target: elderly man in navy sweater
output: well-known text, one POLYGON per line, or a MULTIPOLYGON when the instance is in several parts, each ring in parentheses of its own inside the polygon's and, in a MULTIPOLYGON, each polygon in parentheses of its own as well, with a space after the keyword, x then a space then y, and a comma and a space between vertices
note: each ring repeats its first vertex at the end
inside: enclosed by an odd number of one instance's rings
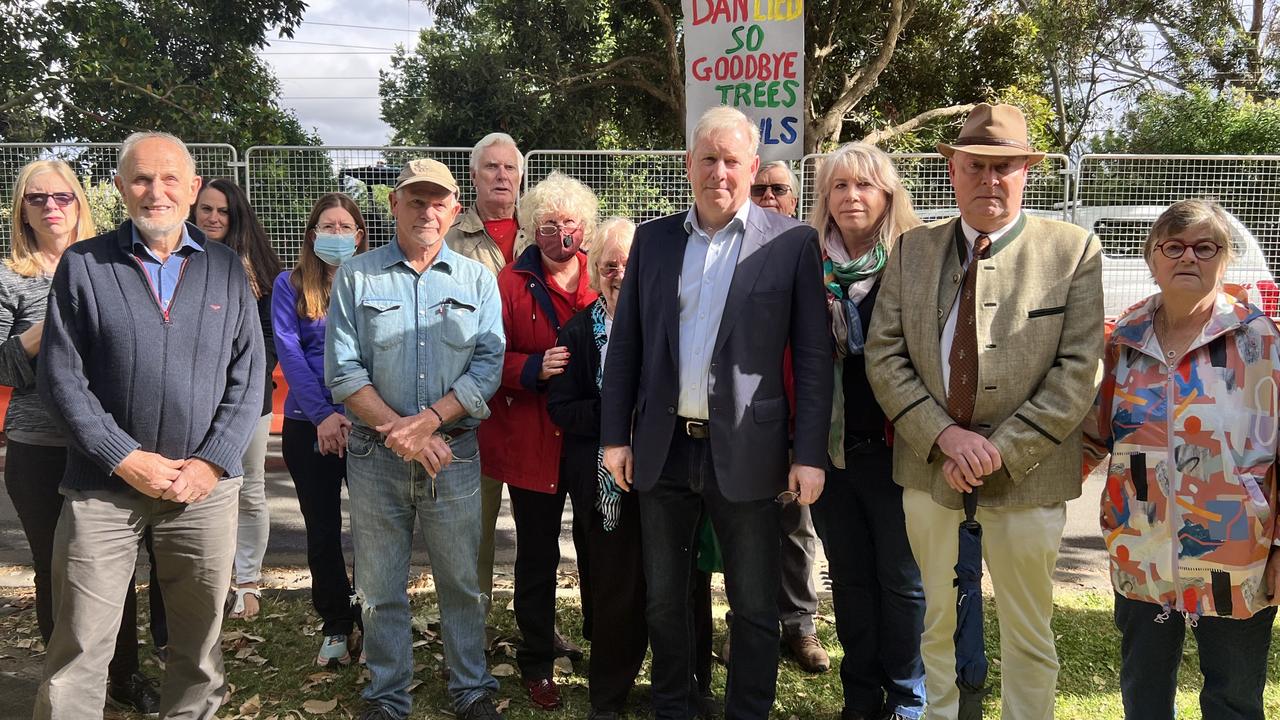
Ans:
POLYGON ((143 531, 151 527, 159 580, 169 613, 170 645, 159 710, 161 718, 212 719, 227 694, 220 649, 220 626, 232 565, 241 461, 260 412, 265 359, 256 307, 239 257, 226 246, 211 242, 184 221, 201 185, 183 142, 165 133, 138 133, 125 140, 115 181, 131 217, 115 231, 70 246, 53 278, 38 370, 39 391, 71 442, 61 491, 66 497, 54 542, 55 625, 34 712, 36 720, 102 718, 106 670, 143 531))

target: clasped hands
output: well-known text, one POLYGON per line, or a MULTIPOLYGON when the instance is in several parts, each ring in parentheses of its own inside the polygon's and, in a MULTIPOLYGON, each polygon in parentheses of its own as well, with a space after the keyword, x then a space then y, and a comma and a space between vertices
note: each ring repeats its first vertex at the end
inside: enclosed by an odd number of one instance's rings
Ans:
POLYGON ((397 418, 381 425, 376 426, 375 430, 386 437, 385 446, 406 462, 416 461, 423 465, 430 477, 434 478, 454 460, 452 450, 443 434, 439 432, 440 420, 436 414, 428 409, 416 415, 397 418))
POLYGON ((960 493, 971 493, 976 488, 983 485, 982 477, 989 475, 1002 467, 1002 460, 999 450, 984 436, 954 424, 947 427, 938 437, 936 443, 939 449, 946 457, 943 467, 944 478, 950 487, 960 493))
POLYGON ((115 474, 132 487, 147 496, 187 504, 195 503, 207 497, 212 491, 223 473, 222 469, 203 459, 194 457, 181 460, 169 459, 157 453, 137 449, 131 452, 115 470, 115 474))

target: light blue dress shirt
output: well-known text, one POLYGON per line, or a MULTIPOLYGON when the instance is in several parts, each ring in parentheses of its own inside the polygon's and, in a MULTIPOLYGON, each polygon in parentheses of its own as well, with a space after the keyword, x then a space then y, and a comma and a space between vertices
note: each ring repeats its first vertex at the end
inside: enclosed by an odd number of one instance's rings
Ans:
POLYGON ((181 275, 186 259, 194 252, 204 252, 203 248, 191 238, 184 223, 182 230, 182 238, 177 248, 162 262, 146 244, 135 225, 132 229, 133 252, 146 272, 150 281, 153 293, 156 297, 162 311, 167 319, 169 306, 181 275))
MULTIPOLYGON (((394 241, 346 261, 336 274, 331 295, 325 348, 325 377, 335 403, 341 403, 364 386, 371 384, 383 400, 401 416, 415 415, 452 391, 468 415, 450 426, 473 428, 490 415, 488 401, 499 387, 505 347, 500 301, 495 276, 479 263, 459 255, 442 242, 436 260, 420 274, 409 264, 398 243, 394 241)), ((363 425, 361 418, 351 417, 354 423, 363 425)))
POLYGON ((689 234, 682 265, 679 289, 679 388, 677 411, 682 418, 709 419, 708 382, 711 358, 728 294, 741 249, 745 226, 751 203, 746 201, 729 223, 713 236, 709 236, 700 226, 695 207, 690 209, 684 223, 684 229, 689 234))

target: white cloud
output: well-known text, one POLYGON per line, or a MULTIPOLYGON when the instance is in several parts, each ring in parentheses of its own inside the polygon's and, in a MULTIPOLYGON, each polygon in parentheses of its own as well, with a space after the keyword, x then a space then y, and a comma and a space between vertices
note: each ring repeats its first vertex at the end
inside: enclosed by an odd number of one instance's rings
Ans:
POLYGON ((274 40, 262 53, 263 59, 273 68, 281 86, 281 106, 294 111, 304 128, 316 130, 324 143, 330 145, 384 145, 393 131, 380 119, 377 72, 390 66, 391 52, 365 48, 392 48, 416 43, 417 31, 431 23, 431 14, 419 0, 362 0, 356 3, 318 0, 309 5, 293 38, 274 40))

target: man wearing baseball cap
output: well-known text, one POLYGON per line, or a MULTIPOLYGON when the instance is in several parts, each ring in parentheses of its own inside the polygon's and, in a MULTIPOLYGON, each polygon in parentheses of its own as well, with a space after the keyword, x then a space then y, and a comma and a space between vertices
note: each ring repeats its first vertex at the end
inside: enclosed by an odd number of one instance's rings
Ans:
POLYGON ((957 528, 976 495, 976 520, 982 524, 984 553, 999 607, 1003 718, 1050 720, 1053 716, 1058 661, 1051 627, 1053 573, 1065 520, 1065 502, 1080 495, 1081 422, 1097 391, 1103 345, 1101 254, 1098 238, 1075 225, 1028 215, 1021 207, 1029 170, 1045 156, 1030 147, 1024 115, 1014 106, 978 104, 953 144, 941 144, 960 217, 931 223, 903 234, 886 266, 865 350, 871 385, 894 430, 894 478, 901 486, 908 536, 924 582, 926 613, 921 646, 930 719, 954 720, 958 704, 955 656, 957 528))
POLYGON ((505 345, 496 280, 484 266, 449 249, 443 240, 459 210, 457 182, 446 166, 429 158, 406 163, 389 202, 396 224, 396 241, 357 256, 340 266, 333 285, 326 340, 325 374, 335 402, 345 403, 354 423, 347 446, 347 471, 355 555, 357 595, 363 606, 367 665, 371 678, 362 695, 368 703, 359 720, 402 720, 410 714, 414 664, 407 584, 415 519, 426 541, 438 598, 451 696, 457 716, 465 720, 499 718, 491 695, 499 685, 486 669, 484 605, 476 574, 480 531, 480 464, 475 428, 489 413, 488 400, 498 389, 505 345))

